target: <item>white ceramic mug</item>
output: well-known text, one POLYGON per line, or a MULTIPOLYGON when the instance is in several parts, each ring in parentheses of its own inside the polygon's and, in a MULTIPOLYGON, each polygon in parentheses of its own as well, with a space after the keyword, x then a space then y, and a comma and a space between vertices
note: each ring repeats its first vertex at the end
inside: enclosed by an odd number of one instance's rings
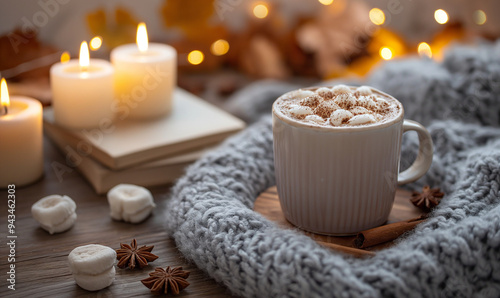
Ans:
MULTIPOLYGON (((283 114, 276 103, 291 94, 287 93, 277 99, 273 105, 273 129, 276 182, 282 210, 287 220, 299 228, 316 233, 330 235, 347 235, 378 226, 387 221, 394 201, 397 186, 417 180, 427 172, 432 162, 433 145, 429 132, 419 123, 409 120, 404 120, 404 111, 400 102, 394 99, 399 108, 399 114, 387 121, 366 126, 334 127, 324 127, 314 126, 291 118, 283 114), (420 143, 418 156, 412 166, 399 174, 400 153, 403 131, 417 131, 420 143)), ((372 88, 373 93, 392 98, 391 96, 372 88)))

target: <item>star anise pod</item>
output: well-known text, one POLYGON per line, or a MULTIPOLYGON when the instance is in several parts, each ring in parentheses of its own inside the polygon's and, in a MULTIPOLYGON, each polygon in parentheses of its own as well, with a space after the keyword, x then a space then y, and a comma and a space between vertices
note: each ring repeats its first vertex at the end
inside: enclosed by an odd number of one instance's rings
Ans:
POLYGON ((415 206, 420 208, 426 211, 430 211, 434 207, 438 205, 444 194, 439 188, 432 188, 432 189, 428 186, 424 186, 421 193, 413 190, 411 201, 415 206))
POLYGON ((165 270, 163 268, 157 267, 154 272, 150 272, 148 278, 141 280, 142 283, 151 290, 152 293, 157 294, 166 294, 170 292, 176 295, 183 289, 189 286, 189 282, 186 280, 191 272, 183 270, 182 271, 182 267, 176 267, 172 269, 168 266, 165 270))
POLYGON ((137 249, 137 243, 136 239, 132 239, 131 245, 125 244, 120 243, 121 248, 116 250, 118 263, 117 266, 120 268, 126 268, 127 266, 131 269, 135 269, 136 265, 142 268, 148 265, 148 262, 152 262, 159 257, 151 253, 154 247, 155 246, 143 246, 137 249))

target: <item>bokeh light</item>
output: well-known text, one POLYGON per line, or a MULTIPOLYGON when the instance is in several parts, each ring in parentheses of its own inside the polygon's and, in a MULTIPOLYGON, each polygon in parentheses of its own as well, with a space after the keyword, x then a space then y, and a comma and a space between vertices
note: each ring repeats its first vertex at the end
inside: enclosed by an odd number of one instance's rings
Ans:
POLYGON ((190 64, 197 65, 203 62, 204 58, 204 54, 201 51, 197 50, 193 50, 188 54, 187 59, 190 64))
POLYGON ((71 57, 69 53, 70 52, 64 51, 61 55, 60 61, 64 64, 65 63, 69 62, 69 61, 71 57))
POLYGON ((389 60, 392 59, 393 55, 393 54, 390 48, 386 47, 382 47, 379 52, 380 56, 381 57, 385 60, 389 60))
POLYGON ((333 0, 318 0, 321 4, 326 5, 330 5, 335 1, 333 0))
POLYGON ((223 39, 219 39, 213 43, 212 44, 210 49, 213 55, 220 56, 226 54, 229 50, 229 42, 223 39))
POLYGON ((442 9, 435 10, 434 17, 437 23, 442 24, 444 24, 448 22, 449 18, 447 12, 442 9))
POLYGON ((90 49, 93 51, 99 50, 102 45, 102 38, 100 36, 96 36, 90 40, 90 49))
POLYGON ((262 4, 256 4, 253 9, 253 15, 254 13, 255 17, 260 18, 262 19, 267 17, 269 12, 268 8, 266 5, 262 4))
POLYGON ((487 20, 487 18, 486 13, 482 10, 476 10, 473 15, 474 22, 479 25, 483 25, 487 20))
POLYGON ((430 45, 425 42, 421 42, 418 46, 418 53, 421 57, 428 56, 426 57, 432 58, 432 51, 430 45))
POLYGON ((369 13, 369 17, 372 23, 376 25, 380 25, 384 24, 385 20, 385 15, 383 11, 381 9, 377 8, 372 8, 369 13))

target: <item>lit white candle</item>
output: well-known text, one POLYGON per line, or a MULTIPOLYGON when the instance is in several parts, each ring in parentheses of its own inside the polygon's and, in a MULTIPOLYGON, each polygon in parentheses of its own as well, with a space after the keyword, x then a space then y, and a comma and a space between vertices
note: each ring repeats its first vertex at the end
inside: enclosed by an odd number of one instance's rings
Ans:
POLYGON ((137 44, 129 44, 117 47, 111 53, 111 61, 115 69, 115 96, 119 103, 119 107, 117 110, 117 116, 121 119, 129 118, 134 119, 146 119, 164 116, 170 112, 172 105, 172 94, 176 84, 177 76, 177 54, 174 48, 164 44, 148 43, 147 31, 144 22, 138 25, 137 36, 137 44))
POLYGON ((1 79, 1 86, 0 128, 0 188, 6 188, 10 184, 14 184, 18 186, 26 185, 40 178, 43 172, 43 154, 42 121, 42 106, 39 101, 27 97, 15 96, 9 97, 7 86, 5 79, 1 79))
POLYGON ((86 42, 83 42, 80 49, 80 56, 79 60, 73 59, 66 63, 57 63, 52 66, 50 71, 52 94, 53 92, 53 106, 55 122, 60 125, 72 129, 87 128, 98 127, 102 125, 109 125, 113 118, 113 103, 114 99, 113 84, 113 78, 114 70, 111 64, 104 60, 89 58, 88 46, 86 42))

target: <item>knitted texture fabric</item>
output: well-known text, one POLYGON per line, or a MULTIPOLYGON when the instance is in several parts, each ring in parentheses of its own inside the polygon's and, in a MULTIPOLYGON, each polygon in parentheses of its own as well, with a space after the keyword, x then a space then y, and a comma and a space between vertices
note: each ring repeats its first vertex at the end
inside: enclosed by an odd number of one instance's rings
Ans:
MULTIPOLYGON (((397 97, 404 105, 407 119, 413 119, 427 126, 435 144, 434 161, 429 172, 410 187, 415 188, 424 184, 442 188, 446 195, 427 220, 393 246, 379 252, 373 257, 358 259, 323 248, 297 230, 283 230, 252 210, 255 198, 264 190, 275 183, 274 176, 271 121, 268 116, 253 125, 192 165, 174 187, 167 212, 167 227, 182 253, 216 280, 224 284, 235 294, 247 297, 500 297, 500 128, 500 42, 473 48, 456 48, 440 64, 427 60, 403 60, 390 63, 373 73, 366 83, 397 97)), ((416 155, 417 141, 415 136, 405 134, 402 152, 402 167, 411 163, 416 155)), ((266 104, 270 101, 266 98, 252 103, 266 104)))

